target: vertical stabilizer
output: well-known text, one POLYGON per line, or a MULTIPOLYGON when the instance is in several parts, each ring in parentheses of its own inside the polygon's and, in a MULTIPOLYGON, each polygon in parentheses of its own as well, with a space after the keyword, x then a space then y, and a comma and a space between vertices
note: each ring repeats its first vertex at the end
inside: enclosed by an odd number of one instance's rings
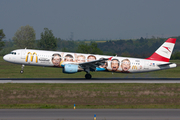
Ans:
POLYGON ((169 62, 171 55, 173 51, 176 40, 176 38, 168 38, 170 39, 166 40, 167 41, 163 43, 149 58, 146 59, 150 60, 154 60, 159 61, 169 62))

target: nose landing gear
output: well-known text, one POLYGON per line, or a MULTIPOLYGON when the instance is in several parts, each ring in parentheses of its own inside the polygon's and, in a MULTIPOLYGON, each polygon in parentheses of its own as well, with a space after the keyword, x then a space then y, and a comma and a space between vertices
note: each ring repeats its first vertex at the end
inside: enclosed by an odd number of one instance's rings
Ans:
POLYGON ((23 70, 25 65, 22 65, 21 69, 23 69, 19 72, 22 74, 25 72, 23 70))

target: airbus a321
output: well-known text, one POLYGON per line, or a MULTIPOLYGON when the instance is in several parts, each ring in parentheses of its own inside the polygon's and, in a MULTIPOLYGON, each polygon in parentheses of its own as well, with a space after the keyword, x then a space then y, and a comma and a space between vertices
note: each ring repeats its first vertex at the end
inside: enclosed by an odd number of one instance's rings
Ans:
POLYGON ((91 76, 90 72, 93 71, 106 71, 125 73, 132 73, 149 72, 151 71, 167 69, 176 67, 176 64, 174 63, 169 62, 172 53, 176 40, 176 38, 170 38, 164 42, 151 56, 145 59, 136 58, 124 57, 111 56, 99 55, 92 54, 74 53, 69 52, 47 51, 43 50, 27 49, 20 49, 14 50, 8 54, 3 57, 4 60, 8 62, 22 65, 22 68, 20 72, 21 73, 25 72, 23 70, 25 65, 42 66, 53 67, 62 68, 64 74, 65 73, 76 73, 81 71, 85 71, 86 73, 85 78, 90 80, 92 76, 91 76))

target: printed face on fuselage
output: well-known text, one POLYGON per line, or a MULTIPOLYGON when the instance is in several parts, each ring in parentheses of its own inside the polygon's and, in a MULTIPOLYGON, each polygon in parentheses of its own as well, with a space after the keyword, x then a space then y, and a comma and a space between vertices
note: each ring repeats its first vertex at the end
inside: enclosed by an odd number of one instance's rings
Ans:
POLYGON ((52 64, 53 62, 54 66, 59 66, 61 61, 61 59, 59 55, 54 55, 52 59, 52 64))
POLYGON ((81 55, 79 56, 77 56, 77 60, 76 61, 77 63, 81 63, 85 62, 85 57, 81 55))
POLYGON ((88 56, 87 60, 88 62, 96 60, 96 57, 92 55, 90 56, 88 56))
POLYGON ((64 61, 67 62, 73 62, 73 58, 67 57, 66 57, 64 61))
POLYGON ((73 56, 71 54, 67 54, 65 57, 64 62, 73 62, 73 56))
POLYGON ((116 59, 115 59, 111 61, 111 65, 112 71, 117 71, 119 67, 119 61, 116 59))
POLYGON ((121 64, 122 71, 128 71, 129 70, 131 66, 130 67, 130 62, 127 58, 127 60, 123 60, 121 64))

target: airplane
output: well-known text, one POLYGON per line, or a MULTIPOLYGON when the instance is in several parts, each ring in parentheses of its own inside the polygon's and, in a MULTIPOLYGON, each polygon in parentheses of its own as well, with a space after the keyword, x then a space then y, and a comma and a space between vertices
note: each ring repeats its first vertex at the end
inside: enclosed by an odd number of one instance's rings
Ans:
POLYGON ((44 50, 26 49, 19 49, 11 51, 11 52, 3 57, 4 60, 8 62, 22 65, 22 68, 20 72, 21 73, 25 72, 23 70, 25 66, 25 65, 42 66, 61 68, 62 68, 64 74, 65 73, 70 74, 79 72, 84 71, 86 72, 85 77, 87 79, 91 79, 92 76, 91 76, 90 72, 93 71, 115 72, 126 73, 137 73, 154 71, 158 70, 162 70, 171 68, 175 68, 177 65, 174 63, 169 62, 176 40, 176 38, 168 38, 150 57, 143 59, 139 58, 123 57, 113 56, 99 55, 93 54, 73 53, 69 52, 49 51, 44 50))

